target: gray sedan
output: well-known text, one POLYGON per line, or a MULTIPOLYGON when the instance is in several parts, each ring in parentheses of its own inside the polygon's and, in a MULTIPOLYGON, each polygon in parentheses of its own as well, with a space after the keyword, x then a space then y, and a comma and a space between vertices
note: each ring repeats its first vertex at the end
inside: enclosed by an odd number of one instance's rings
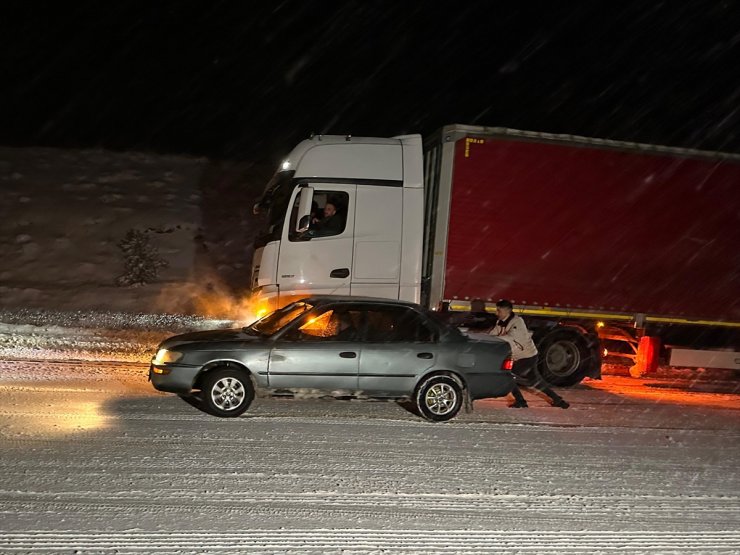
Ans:
POLYGON ((502 339, 486 336, 473 339, 446 324, 434 313, 407 302, 355 297, 318 296, 291 303, 244 328, 198 332, 175 336, 161 343, 150 367, 149 378, 157 390, 188 395, 200 390, 203 407, 212 414, 224 417, 237 417, 249 408, 257 388, 269 391, 325 390, 331 394, 409 400, 419 415, 431 421, 446 421, 457 415, 465 401, 507 395, 515 383, 510 372, 510 347, 502 339))

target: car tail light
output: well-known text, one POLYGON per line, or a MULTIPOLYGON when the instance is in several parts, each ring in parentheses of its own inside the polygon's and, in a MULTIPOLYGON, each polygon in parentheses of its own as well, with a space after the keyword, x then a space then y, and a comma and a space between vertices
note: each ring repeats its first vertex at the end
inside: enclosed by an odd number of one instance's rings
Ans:
POLYGON ((513 367, 514 360, 510 357, 504 360, 501 366, 502 370, 506 370, 510 371, 514 368, 513 367))

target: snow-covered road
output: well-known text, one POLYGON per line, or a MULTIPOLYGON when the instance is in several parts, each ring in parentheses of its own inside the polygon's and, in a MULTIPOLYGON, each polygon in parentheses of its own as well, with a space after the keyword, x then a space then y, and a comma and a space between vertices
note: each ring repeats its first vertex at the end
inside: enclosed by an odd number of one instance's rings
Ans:
POLYGON ((0 553, 489 553, 638 552, 737 553, 740 549, 740 478, 736 469, 740 446, 740 396, 706 386, 678 389, 668 382, 611 377, 566 392, 574 407, 563 412, 534 397, 528 410, 508 409, 503 400, 476 402, 474 411, 446 424, 425 423, 394 403, 308 399, 259 399, 241 419, 220 419, 208 416, 176 396, 157 393, 146 382, 146 366, 141 363, 2 360, 0 368, 0 553))

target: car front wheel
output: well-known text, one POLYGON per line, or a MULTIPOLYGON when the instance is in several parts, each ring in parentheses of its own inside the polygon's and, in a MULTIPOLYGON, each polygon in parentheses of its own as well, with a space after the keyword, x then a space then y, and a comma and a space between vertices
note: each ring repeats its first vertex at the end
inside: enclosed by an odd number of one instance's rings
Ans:
POLYGON ((446 421, 455 417, 461 409, 463 401, 463 393, 462 386, 459 381, 452 377, 443 375, 436 375, 428 378, 421 383, 416 392, 415 401, 420 415, 429 421, 446 421))
POLYGON ((248 409, 254 398, 254 389, 250 377, 244 372, 228 368, 213 370, 206 375, 202 387, 202 399, 208 413, 222 417, 236 417, 242 414, 248 409))

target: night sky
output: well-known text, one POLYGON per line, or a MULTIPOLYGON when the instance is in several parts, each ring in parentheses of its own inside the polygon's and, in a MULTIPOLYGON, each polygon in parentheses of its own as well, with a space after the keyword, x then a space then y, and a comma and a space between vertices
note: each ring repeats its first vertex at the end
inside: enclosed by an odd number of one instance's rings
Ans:
POLYGON ((439 2, 304 1, 220 2, 162 2, 4 3, 0 32, 2 71, 0 110, 0 144, 22 146, 94 147, 193 154, 236 159, 275 159, 312 132, 386 136, 414 132, 429 133, 448 123, 477 124, 740 152, 740 3, 728 1, 682 2, 439 2))

